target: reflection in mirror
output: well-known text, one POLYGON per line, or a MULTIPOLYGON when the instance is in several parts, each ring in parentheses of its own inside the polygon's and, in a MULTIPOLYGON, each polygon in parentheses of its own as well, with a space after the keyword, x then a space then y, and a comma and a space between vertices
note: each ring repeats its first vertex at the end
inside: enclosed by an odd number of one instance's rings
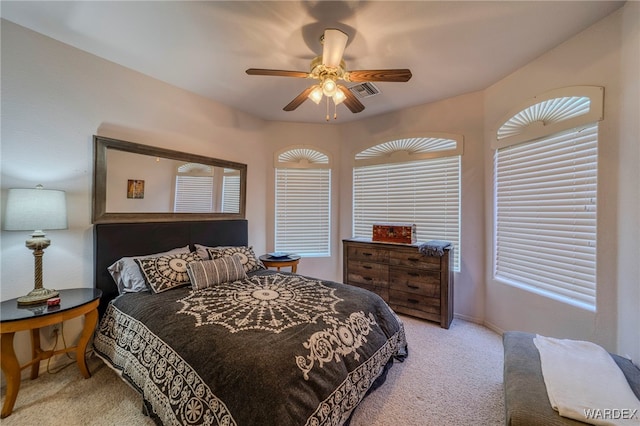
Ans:
POLYGON ((95 135, 94 207, 93 218, 94 223, 128 221, 199 220, 215 219, 244 218, 246 186, 246 165, 232 162, 101 137, 95 135))

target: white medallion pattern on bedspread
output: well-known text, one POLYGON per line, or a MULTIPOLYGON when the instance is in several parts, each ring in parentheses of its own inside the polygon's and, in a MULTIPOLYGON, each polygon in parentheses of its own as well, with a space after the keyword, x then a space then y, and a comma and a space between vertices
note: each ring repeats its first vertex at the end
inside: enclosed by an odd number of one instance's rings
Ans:
POLYGON ((100 332, 95 334, 94 347, 116 368, 122 370, 123 375, 139 390, 152 407, 164 407, 169 409, 154 411, 163 425, 237 425, 223 402, 218 399, 191 366, 186 362, 169 346, 140 322, 109 305, 105 317, 109 319, 101 323, 100 332))
POLYGON ((217 324, 225 327, 232 333, 244 330, 256 329, 278 333, 288 328, 305 323, 315 323, 320 317, 325 321, 335 321, 335 304, 343 300, 335 296, 335 290, 323 285, 321 281, 299 276, 274 274, 270 275, 255 275, 241 281, 223 283, 197 292, 192 292, 186 297, 179 300, 184 306, 178 313, 193 315, 196 319, 196 325, 217 324))
POLYGON ((333 282, 271 271, 260 271, 246 279, 196 291, 183 287, 160 293, 128 293, 115 299, 109 304, 96 333, 94 341, 95 351, 143 395, 145 405, 154 420, 162 425, 243 425, 258 424, 269 426, 288 424, 342 426, 395 357, 402 361, 407 354, 403 323, 379 296, 361 289, 333 282))
POLYGON ((319 368, 322 368, 324 363, 328 363, 335 359, 338 363, 342 357, 352 354, 355 360, 359 360, 359 355, 357 350, 363 343, 367 341, 366 336, 371 330, 371 326, 377 324, 372 314, 366 315, 362 312, 357 312, 351 314, 347 320, 342 322, 338 321, 324 321, 332 323, 330 328, 315 333, 302 345, 311 352, 306 357, 302 356, 296 356, 296 363, 303 372, 305 380, 309 378, 308 374, 317 362, 319 368))

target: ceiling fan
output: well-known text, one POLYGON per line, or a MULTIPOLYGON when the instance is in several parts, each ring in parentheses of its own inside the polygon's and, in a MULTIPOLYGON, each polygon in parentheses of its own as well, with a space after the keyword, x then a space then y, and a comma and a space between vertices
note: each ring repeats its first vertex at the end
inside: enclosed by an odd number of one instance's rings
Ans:
MULTIPOLYGON (((330 28, 325 30, 320 40, 323 45, 322 55, 315 58, 311 61, 310 72, 251 68, 247 69, 246 73, 251 75, 277 76, 316 79, 318 83, 308 87, 282 109, 286 111, 293 111, 303 103, 306 99, 310 99, 318 105, 325 95, 327 99, 327 113, 326 120, 329 120, 328 108, 329 97, 336 106, 343 102, 351 112, 358 113, 366 108, 347 87, 338 81, 353 82, 406 82, 412 77, 411 70, 405 69, 357 70, 347 71, 345 63, 342 58, 348 39, 348 35, 340 30, 330 28)), ((333 119, 337 118, 335 111, 333 119)))

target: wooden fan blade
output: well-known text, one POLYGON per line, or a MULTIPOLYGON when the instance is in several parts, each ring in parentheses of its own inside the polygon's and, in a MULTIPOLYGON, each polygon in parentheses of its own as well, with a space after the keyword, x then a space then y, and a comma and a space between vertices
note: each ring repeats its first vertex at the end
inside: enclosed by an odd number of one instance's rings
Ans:
POLYGON ((310 77, 310 74, 308 72, 296 71, 279 70, 269 69, 263 69, 251 68, 246 70, 246 73, 249 75, 277 76, 287 77, 306 78, 310 77))
POLYGON ((349 71, 345 79, 346 81, 357 82, 377 81, 396 82, 406 82, 410 80, 412 76, 410 69, 384 69, 382 70, 359 70, 349 71))
POLYGON ((346 98, 343 103, 349 109, 354 113, 358 113, 364 110, 365 108, 364 106, 348 88, 343 85, 338 85, 338 88, 345 94, 346 98))
POLYGON ((285 111, 292 111, 299 107, 302 103, 306 100, 313 89, 313 86, 310 86, 302 92, 287 105, 282 109, 285 111))

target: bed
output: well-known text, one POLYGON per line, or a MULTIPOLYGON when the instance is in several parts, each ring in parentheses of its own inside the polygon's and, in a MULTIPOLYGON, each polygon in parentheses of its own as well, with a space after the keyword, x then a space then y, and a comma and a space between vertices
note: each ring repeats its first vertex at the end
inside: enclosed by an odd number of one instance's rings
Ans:
POLYGON ((396 361, 402 361, 408 352, 402 322, 378 296, 360 288, 301 275, 267 270, 251 259, 246 220, 220 221, 118 224, 98 224, 94 226, 95 284, 103 293, 100 308, 100 323, 94 339, 95 352, 142 396, 145 411, 158 424, 263 425, 347 425, 352 412, 366 395, 384 382, 388 368, 396 361), (129 292, 118 287, 107 268, 121 258, 143 256, 137 263, 152 291, 129 292), (189 262, 189 275, 193 284, 164 288, 165 281, 158 285, 147 264, 154 263, 159 271, 163 262, 189 262), (186 247, 189 253, 207 253, 218 260, 199 261, 183 251, 177 254, 170 251, 186 247), (209 267, 214 267, 221 279, 212 278, 209 267), (171 252, 153 259, 146 255, 171 252))
MULTIPOLYGON (((510 426, 571 426, 586 425, 583 422, 560 416, 551 406, 545 385, 540 362, 540 355, 533 341, 535 334, 518 331, 508 331, 503 334, 504 358, 504 385, 506 416, 506 424, 510 426)), ((611 353, 611 356, 622 371, 635 395, 640 399, 640 370, 630 360, 611 353)), ((625 408, 623 407, 602 407, 606 408, 625 408)))

